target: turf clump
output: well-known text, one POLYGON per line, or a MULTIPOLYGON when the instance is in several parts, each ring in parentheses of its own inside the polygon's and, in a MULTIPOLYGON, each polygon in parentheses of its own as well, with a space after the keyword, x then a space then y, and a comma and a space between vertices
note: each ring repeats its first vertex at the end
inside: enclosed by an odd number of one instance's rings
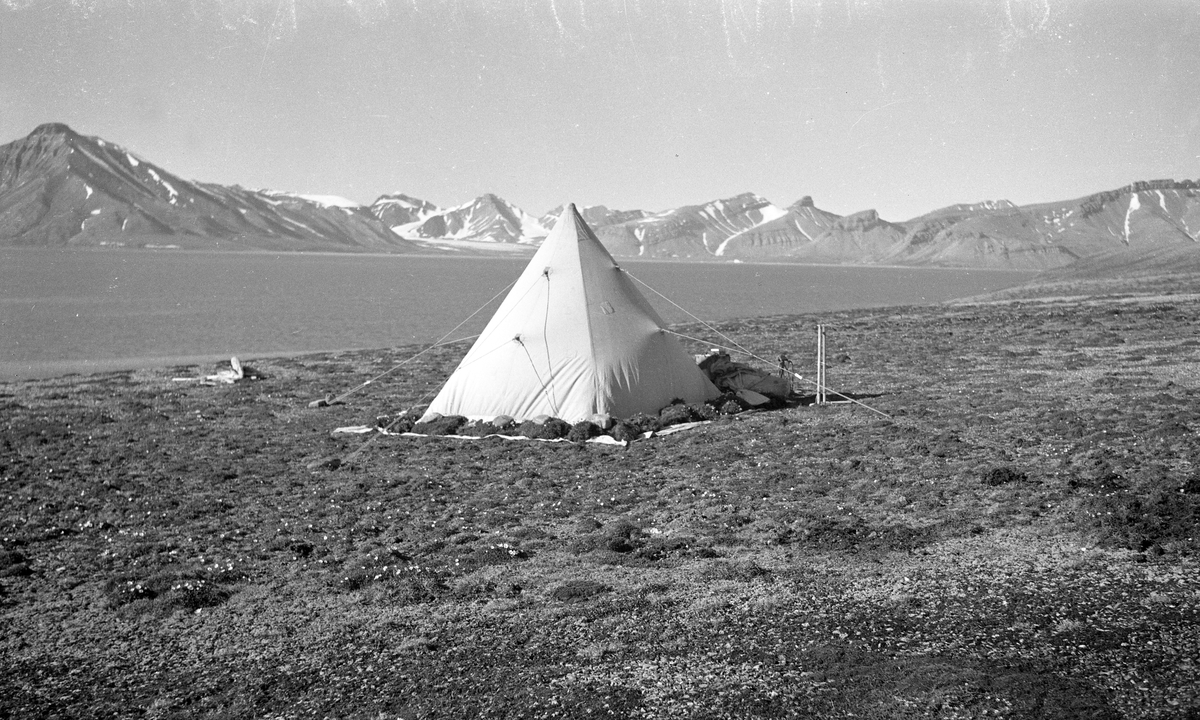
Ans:
POLYGON ((641 437, 641 431, 634 425, 628 422, 619 420, 615 422, 608 434, 615 439, 622 442, 633 442, 641 437))
POLYGON ((464 436, 479 437, 485 437, 491 435, 503 434, 503 429, 488 421, 471 420, 465 423, 457 429, 456 434, 464 436))
MULTIPOLYGON (((180 610, 194 611, 199 609, 215 607, 224 603, 232 597, 234 589, 220 572, 186 571, 163 571, 144 577, 125 575, 108 580, 103 587, 105 599, 109 607, 114 609, 130 606, 136 610, 158 613, 180 610)), ((234 575, 227 580, 245 580, 244 576, 234 575)))
POLYGON ((467 423, 467 418, 455 415, 449 416, 442 416, 438 415, 427 420, 414 424, 411 432, 428 435, 455 435, 461 427, 467 423))
POLYGON ((659 420, 662 426, 666 426, 691 422, 698 418, 690 406, 681 403, 670 405, 662 409, 659 413, 659 420))
POLYGON ((534 439, 552 440, 564 438, 570 433, 572 426, 565 421, 558 418, 549 418, 528 420, 520 424, 517 430, 517 434, 534 439))
POLYGON ((735 415, 741 413, 745 409, 743 403, 735 399, 728 399, 722 401, 718 408, 721 415, 735 415))
POLYGON ((375 422, 375 427, 392 432, 399 433, 412 432, 414 427, 420 420, 424 412, 424 406, 411 408, 407 411, 394 416, 392 415, 381 415, 376 417, 375 422))
POLYGON ((370 564, 354 566, 334 574, 331 579, 331 584, 340 591, 353 592, 369 589, 383 590, 390 602, 400 605, 412 605, 432 602, 449 593, 450 589, 443 574, 430 566, 402 564, 370 564))
POLYGON ((1200 496, 1181 492, 1178 488, 1140 483, 1132 487, 1109 487, 1105 489, 1086 489, 1078 501, 1076 517, 1082 527, 1095 531, 1097 540, 1103 544, 1142 551, 1157 546, 1171 545, 1192 549, 1200 548, 1200 496))
POLYGON ((4 551, 0 551, 0 577, 28 577, 34 573, 29 563, 29 559, 23 553, 13 550, 8 550, 4 551))
POLYGON ((590 439, 600 436, 603 432, 600 427, 588 420, 583 420, 572 425, 566 436, 569 441, 577 443, 584 442, 590 439))
POLYGON ((663 423, 658 416, 642 413, 638 413, 624 420, 625 423, 630 426, 639 433, 654 432, 662 428, 663 423))
POLYGON ((752 560, 743 561, 716 561, 709 565, 704 575, 710 580, 729 580, 738 582, 767 581, 774 578, 774 573, 767 569, 762 567, 752 560))
POLYGON ((588 600, 605 593, 611 592, 612 588, 606 584, 597 581, 587 580, 572 580, 554 587, 550 592, 550 597, 561 602, 580 602, 588 600))
POLYGON ((1029 477, 1024 473, 1020 472, 1006 466, 992 468, 983 473, 981 480, 985 485, 992 486, 997 486, 1015 482, 1020 482, 1024 481, 1029 477))

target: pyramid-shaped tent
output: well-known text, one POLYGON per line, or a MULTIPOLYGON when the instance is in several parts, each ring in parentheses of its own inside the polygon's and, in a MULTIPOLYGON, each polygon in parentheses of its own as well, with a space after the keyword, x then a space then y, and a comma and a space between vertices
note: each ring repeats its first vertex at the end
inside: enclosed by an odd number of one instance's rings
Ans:
POLYGON ((663 329, 665 324, 572 206, 568 206, 488 324, 432 403, 427 412, 486 420, 506 414, 520 421, 547 414, 573 423, 603 412, 622 419, 640 412, 655 413, 675 399, 698 402, 716 397, 719 393, 679 343, 663 329))

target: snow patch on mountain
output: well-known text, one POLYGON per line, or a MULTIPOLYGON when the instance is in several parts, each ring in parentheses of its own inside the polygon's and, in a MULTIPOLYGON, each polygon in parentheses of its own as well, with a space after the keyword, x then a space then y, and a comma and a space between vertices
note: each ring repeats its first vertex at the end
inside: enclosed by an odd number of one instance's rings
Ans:
MULTIPOLYGON (((722 242, 717 247, 713 254, 716 256, 723 256, 729 246, 730 242, 741 236, 751 233, 766 224, 786 216, 789 212, 772 204, 769 204, 759 210, 761 217, 760 221, 751 227, 733 233, 722 242)), ((801 230, 806 238, 809 236, 801 230)))
POLYGON ((1130 215, 1136 210, 1140 208, 1139 194, 1135 192, 1130 194, 1130 202, 1124 218, 1124 242, 1128 245, 1130 241, 1130 215))
POLYGON ((326 209, 333 209, 354 210, 365 207, 359 203, 340 196, 332 195, 311 194, 299 193, 269 189, 256 189, 251 191, 269 203, 277 206, 296 202, 310 203, 326 209))
POLYGON ((301 198, 325 207, 350 208, 361 208, 362 204, 340 196, 332 195, 306 194, 299 194, 295 196, 301 198))
POLYGON ((175 204, 179 194, 171 184, 163 180, 155 170, 147 166, 147 171, 154 180, 168 191, 170 203, 175 204))

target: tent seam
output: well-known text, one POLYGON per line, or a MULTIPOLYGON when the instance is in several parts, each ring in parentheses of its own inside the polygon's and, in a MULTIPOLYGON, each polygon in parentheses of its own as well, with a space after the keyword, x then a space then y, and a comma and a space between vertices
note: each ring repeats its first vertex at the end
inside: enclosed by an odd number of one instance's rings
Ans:
MULTIPOLYGON (((586 229, 580 227, 580 221, 572 218, 576 225, 575 262, 580 267, 584 301, 584 319, 586 327, 588 350, 591 361, 593 400, 592 411, 596 413, 607 412, 610 408, 599 408, 599 402, 601 398, 609 399, 606 393, 602 393, 601 382, 601 377, 595 361, 595 340, 593 331, 592 314, 590 299, 590 286, 580 255, 580 247, 587 235, 585 231, 581 238, 581 232, 586 229)), ((614 265, 619 271, 619 267, 614 265)))

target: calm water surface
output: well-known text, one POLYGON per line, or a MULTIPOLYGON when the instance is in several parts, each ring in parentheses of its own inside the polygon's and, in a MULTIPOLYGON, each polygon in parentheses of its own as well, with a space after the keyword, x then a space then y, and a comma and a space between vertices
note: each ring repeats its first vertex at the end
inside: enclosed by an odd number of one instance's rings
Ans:
MULTIPOLYGON (((91 371, 205 362, 221 359, 356 348, 391 347, 437 340, 517 278, 529 258, 468 258, 302 254, 0 249, 0 379, 14 379, 91 371)), ((622 261, 632 275, 704 320, 940 302, 1017 285, 1033 277, 1030 272, 809 266, 778 264, 710 264, 622 261)), ((645 294, 669 323, 688 321, 689 316, 647 290, 645 294)), ((498 298, 454 336, 477 334, 498 302, 498 298)))

